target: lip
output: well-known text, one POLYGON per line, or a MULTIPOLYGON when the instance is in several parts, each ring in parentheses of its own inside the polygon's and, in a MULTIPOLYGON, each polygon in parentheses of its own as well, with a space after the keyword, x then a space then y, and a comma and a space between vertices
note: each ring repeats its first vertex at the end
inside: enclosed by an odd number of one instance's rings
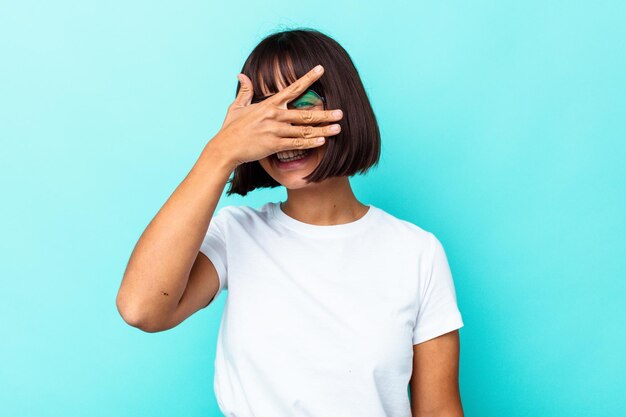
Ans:
POLYGON ((284 163, 279 161, 276 154, 272 155, 272 161, 275 167, 282 170, 293 170, 299 168, 307 163, 308 161, 314 153, 314 149, 309 149, 308 153, 306 154, 304 158, 297 160, 284 163))

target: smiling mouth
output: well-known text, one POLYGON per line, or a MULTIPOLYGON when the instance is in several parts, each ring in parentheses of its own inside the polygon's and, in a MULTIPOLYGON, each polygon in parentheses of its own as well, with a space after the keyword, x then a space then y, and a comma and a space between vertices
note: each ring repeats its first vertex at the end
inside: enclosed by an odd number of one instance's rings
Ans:
POLYGON ((311 149, 306 149, 304 154, 300 155, 296 157, 297 159, 288 158, 287 160, 280 160, 276 154, 278 153, 272 154, 272 159, 275 165, 279 168, 288 168, 298 166, 302 164, 308 160, 313 153, 311 149))

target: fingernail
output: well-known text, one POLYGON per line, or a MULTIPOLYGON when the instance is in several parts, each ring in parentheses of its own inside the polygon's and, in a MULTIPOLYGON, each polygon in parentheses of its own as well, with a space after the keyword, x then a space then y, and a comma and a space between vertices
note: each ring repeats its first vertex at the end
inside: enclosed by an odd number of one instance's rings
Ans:
POLYGON ((325 141, 325 137, 321 137, 317 138, 317 143, 323 143, 325 141))
POLYGON ((339 125, 332 125, 330 128, 331 131, 335 132, 339 131, 340 128, 339 125))
POLYGON ((322 66, 323 65, 317 65, 315 68, 315 72, 320 73, 321 73, 323 69, 322 66))
POLYGON ((340 110, 334 110, 332 113, 332 114, 334 117, 338 117, 342 115, 342 111, 340 110))

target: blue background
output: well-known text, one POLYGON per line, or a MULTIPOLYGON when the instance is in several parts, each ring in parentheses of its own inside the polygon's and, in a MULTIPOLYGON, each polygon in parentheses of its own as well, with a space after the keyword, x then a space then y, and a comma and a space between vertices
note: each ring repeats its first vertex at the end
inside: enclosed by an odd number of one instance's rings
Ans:
MULTIPOLYGON (((2 182, 0 274, 2 281, 1 323, 0 412, 3 416, 219 416, 212 386, 216 336, 226 295, 170 331, 149 335, 123 323, 114 301, 129 255, 142 231, 190 169, 207 141, 217 132, 234 97, 238 71, 260 38, 274 31, 302 26, 317 28, 338 40, 353 58, 373 104, 382 132, 383 154, 378 168, 351 180, 357 197, 436 234, 446 247, 465 324, 461 332, 461 393, 466 416, 625 416, 626 214, 626 5, 620 1, 568 1, 378 2, 336 1, 144 2, 140 1, 0 1, 0 177, 2 182)), ((244 198, 223 198, 218 205, 254 205, 287 198, 283 189, 257 191, 244 198)))

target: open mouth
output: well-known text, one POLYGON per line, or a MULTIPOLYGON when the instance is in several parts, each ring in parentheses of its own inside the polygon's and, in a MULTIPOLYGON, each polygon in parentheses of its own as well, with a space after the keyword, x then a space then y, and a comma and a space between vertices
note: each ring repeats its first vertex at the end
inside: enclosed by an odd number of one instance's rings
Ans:
POLYGON ((311 149, 305 149, 303 154, 291 157, 284 160, 279 159, 276 153, 272 155, 272 159, 278 168, 292 168, 304 164, 310 157, 313 153, 311 149))

